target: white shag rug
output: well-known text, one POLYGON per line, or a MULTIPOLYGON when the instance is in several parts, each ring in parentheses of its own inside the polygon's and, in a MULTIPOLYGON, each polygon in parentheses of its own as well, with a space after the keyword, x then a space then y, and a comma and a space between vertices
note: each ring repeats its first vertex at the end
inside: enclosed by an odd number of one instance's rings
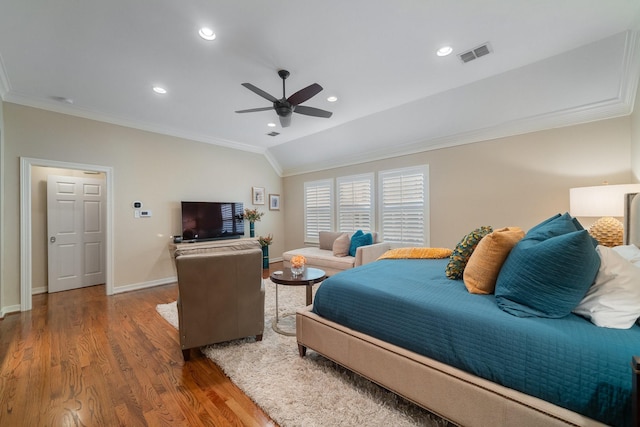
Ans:
MULTIPOLYGON (((208 346, 201 349, 205 355, 221 367, 225 374, 275 421, 282 427, 297 426, 313 427, 320 426, 449 426, 447 422, 367 380, 345 369, 310 350, 304 358, 299 357, 295 336, 287 336, 273 332, 272 321, 275 315, 275 284, 265 278, 265 328, 262 342, 256 342, 254 337, 208 346)), ((278 300, 280 314, 291 313, 305 304, 305 287, 278 286, 278 300)), ((178 323, 176 302, 156 306, 158 313, 177 329, 178 323)), ((281 317, 280 328, 295 330, 295 316, 281 317)))

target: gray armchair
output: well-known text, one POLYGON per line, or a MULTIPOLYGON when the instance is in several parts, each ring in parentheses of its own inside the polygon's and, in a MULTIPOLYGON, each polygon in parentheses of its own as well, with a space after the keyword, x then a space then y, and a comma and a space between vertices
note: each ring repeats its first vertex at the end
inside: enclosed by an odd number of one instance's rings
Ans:
POLYGON ((257 341, 261 341, 264 328, 264 287, 262 277, 262 252, 256 240, 240 249, 228 248, 214 248, 209 252, 179 254, 178 250, 175 257, 178 280, 179 296, 177 305, 178 309, 180 342, 185 362, 189 360, 191 348, 252 336, 255 336, 257 341))

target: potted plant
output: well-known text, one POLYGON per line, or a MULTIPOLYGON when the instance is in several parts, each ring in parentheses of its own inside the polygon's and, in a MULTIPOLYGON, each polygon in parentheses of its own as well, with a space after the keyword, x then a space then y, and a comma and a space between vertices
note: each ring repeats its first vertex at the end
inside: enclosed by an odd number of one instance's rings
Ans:
POLYGON ((263 269, 268 269, 269 267, 269 252, 268 248, 271 244, 273 240, 273 238, 271 234, 270 234, 266 236, 259 236, 258 240, 262 248, 263 256, 263 269))
POLYGON ((245 208, 243 218, 249 221, 250 225, 250 237, 255 237, 255 222, 260 220, 264 214, 264 212, 259 212, 257 208, 253 209, 245 208))

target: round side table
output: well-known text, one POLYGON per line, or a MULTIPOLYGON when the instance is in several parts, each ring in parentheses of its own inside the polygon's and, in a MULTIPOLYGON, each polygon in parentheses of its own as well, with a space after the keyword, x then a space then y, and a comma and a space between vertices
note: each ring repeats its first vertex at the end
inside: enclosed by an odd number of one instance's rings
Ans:
MULTIPOLYGON (((279 313, 278 296, 278 285, 293 286, 306 286, 306 305, 312 304, 312 286, 326 279, 326 275, 323 270, 314 268, 305 268, 303 273, 299 275, 293 275, 290 268, 286 268, 281 271, 276 271, 270 274, 270 279, 276 286, 276 315, 272 322, 272 327, 275 332, 285 335, 291 336, 295 336, 295 332, 286 331, 280 328, 278 324, 280 319, 279 313)), ((291 314, 286 314, 281 317, 293 315, 291 314)))

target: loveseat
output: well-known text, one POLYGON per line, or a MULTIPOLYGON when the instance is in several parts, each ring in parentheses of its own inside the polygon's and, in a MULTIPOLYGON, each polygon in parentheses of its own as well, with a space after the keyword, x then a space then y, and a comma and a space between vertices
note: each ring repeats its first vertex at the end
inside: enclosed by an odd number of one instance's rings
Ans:
MULTIPOLYGON (((374 232, 370 233, 372 243, 356 247, 354 250, 354 255, 349 255, 348 251, 354 243, 353 236, 357 233, 333 232, 320 231, 319 236, 319 245, 290 250, 283 253, 283 263, 284 267, 290 268, 290 261, 293 255, 303 255, 307 261, 306 266, 323 270, 328 277, 339 272, 375 261, 380 256, 390 249, 390 243, 380 242, 378 233, 374 232)), ((368 233, 362 233, 363 236, 368 233)))
POLYGON ((189 360, 190 349, 212 344, 246 337, 255 336, 258 342, 262 339, 264 327, 264 304, 265 292, 262 276, 262 251, 257 239, 240 239, 211 242, 178 244, 174 252, 178 279, 179 297, 177 303, 179 319, 179 338, 185 361, 189 360))

